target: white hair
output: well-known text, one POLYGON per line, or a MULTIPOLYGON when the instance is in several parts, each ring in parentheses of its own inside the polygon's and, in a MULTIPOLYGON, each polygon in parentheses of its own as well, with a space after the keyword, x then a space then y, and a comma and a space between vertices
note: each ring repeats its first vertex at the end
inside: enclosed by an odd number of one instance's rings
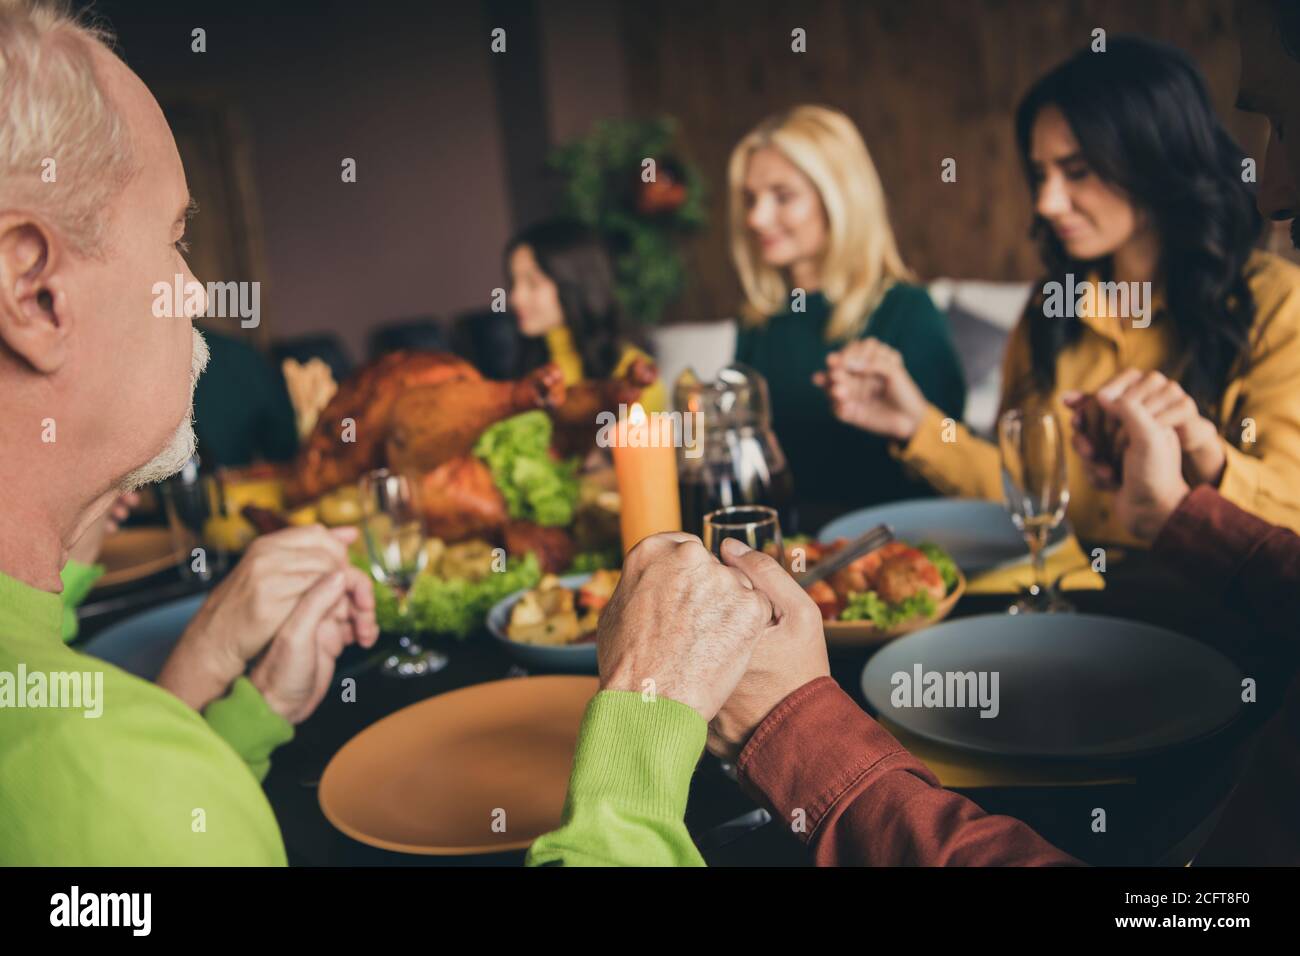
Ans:
POLYGON ((127 126, 104 94, 95 71, 93 56, 96 43, 108 49, 113 41, 107 30, 69 14, 64 4, 23 0, 0 0, 0 210, 21 210, 44 220, 77 252, 90 256, 102 251, 105 224, 102 212, 137 171, 127 126))
POLYGON ((204 338, 197 328, 192 328, 193 338, 191 372, 191 401, 189 410, 163 449, 149 461, 132 471, 119 482, 120 491, 131 491, 167 478, 180 471, 195 453, 197 442, 193 426, 193 393, 198 380, 209 360, 209 349, 204 338))

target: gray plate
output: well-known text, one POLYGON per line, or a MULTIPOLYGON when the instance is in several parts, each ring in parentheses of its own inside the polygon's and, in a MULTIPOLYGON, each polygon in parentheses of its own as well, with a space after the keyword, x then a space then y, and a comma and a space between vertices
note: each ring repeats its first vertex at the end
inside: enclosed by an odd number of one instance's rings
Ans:
POLYGON ((207 595, 200 594, 173 601, 116 623, 98 634, 79 648, 83 652, 114 664, 135 675, 151 681, 156 678, 173 647, 207 595))
POLYGON ((891 722, 920 737, 965 750, 1007 756, 1066 758, 1126 758, 1171 747, 1219 731, 1236 717, 1241 707, 1241 674, 1233 664, 1215 650, 1183 636, 1145 624, 1090 614, 986 615, 946 622, 887 644, 870 660, 862 675, 863 692, 871 707, 891 722), (896 707, 892 699, 899 690, 896 675, 914 676, 918 663, 924 673, 998 672, 998 716, 981 718, 979 707, 896 707))
MULTIPOLYGON (((1001 504, 984 500, 935 498, 903 501, 848 513, 827 524, 818 534, 818 541, 831 542, 838 538, 855 538, 881 523, 890 525, 897 539, 911 543, 933 542, 949 553, 968 578, 994 568, 1028 560, 1028 550, 1024 539, 1001 504)), ((1050 553, 1070 534, 1064 521, 1051 535, 1046 553, 1050 553)))
MULTIPOLYGON (((538 671, 590 674, 597 674, 596 647, 594 643, 563 646, 551 646, 533 645, 512 641, 506 635, 506 629, 512 608, 525 592, 521 590, 503 599, 492 608, 487 617, 486 624, 489 631, 507 650, 514 660, 526 669, 538 671)), ((576 574, 560 577, 560 581, 566 588, 576 588, 590 579, 592 574, 576 574)))

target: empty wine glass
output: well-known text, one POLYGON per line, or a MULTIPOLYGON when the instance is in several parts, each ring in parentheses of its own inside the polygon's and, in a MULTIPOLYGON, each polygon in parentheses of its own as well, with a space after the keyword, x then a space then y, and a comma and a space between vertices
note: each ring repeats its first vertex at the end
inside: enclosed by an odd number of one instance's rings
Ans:
POLYGON ((998 421, 1005 503, 1014 523, 1027 542, 1033 567, 1033 584, 1008 611, 1015 613, 1072 611, 1072 607, 1047 580, 1044 551, 1050 534, 1063 520, 1069 499, 1063 434, 1059 418, 1048 408, 1010 409, 998 421))
POLYGON ((412 677, 437 672, 447 665, 448 660, 445 654, 421 646, 413 634, 408 614, 409 591, 426 563, 424 522, 418 508, 414 483, 408 477, 381 469, 365 475, 360 482, 361 502, 363 515, 361 529, 373 576, 392 590, 398 601, 398 613, 404 631, 398 636, 399 649, 383 661, 382 671, 389 676, 412 677))

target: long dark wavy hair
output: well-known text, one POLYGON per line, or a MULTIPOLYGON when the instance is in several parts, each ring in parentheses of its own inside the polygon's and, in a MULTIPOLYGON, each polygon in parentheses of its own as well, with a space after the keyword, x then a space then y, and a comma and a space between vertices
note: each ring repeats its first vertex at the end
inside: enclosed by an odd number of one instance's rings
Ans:
MULTIPOLYGON (((618 301, 613 271, 607 249, 598 235, 586 226, 573 220, 555 219, 537 223, 510 239, 505 251, 507 271, 510 257, 516 249, 526 245, 531 249, 541 271, 555 284, 565 323, 570 329, 586 378, 599 379, 612 377, 627 344, 642 344, 625 317, 618 301)), ((523 369, 527 370, 544 364, 547 353, 544 340, 540 337, 525 340, 522 358, 523 369)))
MULTIPOLYGON (((1256 307, 1244 271, 1262 226, 1252 187, 1243 182, 1243 153, 1214 114, 1203 78, 1188 56, 1173 48, 1140 38, 1112 38, 1105 52, 1081 51, 1037 81, 1021 101, 1016 114, 1016 131, 1025 173, 1032 187, 1036 183, 1030 157, 1031 131, 1040 111, 1054 105, 1063 113, 1092 172, 1121 192, 1147 217, 1159 238, 1158 278, 1163 284, 1165 307, 1176 328, 1177 354, 1165 372, 1178 381, 1208 417, 1216 418, 1226 385, 1247 364, 1256 307)), ((1035 387, 1046 394, 1054 389, 1058 354, 1077 339, 1082 328, 1079 318, 1047 319, 1041 313, 1041 298, 1033 296, 1027 317, 1035 387)), ((1080 279, 1095 271, 1104 281, 1113 278, 1110 257, 1089 263, 1072 259, 1046 221, 1037 216, 1032 229, 1050 280, 1064 283, 1067 272, 1080 279)))

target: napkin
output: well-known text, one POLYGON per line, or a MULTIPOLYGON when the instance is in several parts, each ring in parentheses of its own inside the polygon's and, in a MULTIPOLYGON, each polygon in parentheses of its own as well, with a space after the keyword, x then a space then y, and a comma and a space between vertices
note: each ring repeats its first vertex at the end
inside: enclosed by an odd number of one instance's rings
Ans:
MULTIPOLYGON (((1085 554, 1077 538, 1072 533, 1046 556, 1045 566, 1048 583, 1055 582, 1060 575, 1067 574, 1060 582, 1060 590, 1099 590, 1105 588, 1104 577, 1091 569, 1091 557, 1085 554)), ((1033 584, 1032 562, 1027 558, 1023 562, 990 570, 968 579, 966 594, 1015 594, 1027 589, 1033 584)))

